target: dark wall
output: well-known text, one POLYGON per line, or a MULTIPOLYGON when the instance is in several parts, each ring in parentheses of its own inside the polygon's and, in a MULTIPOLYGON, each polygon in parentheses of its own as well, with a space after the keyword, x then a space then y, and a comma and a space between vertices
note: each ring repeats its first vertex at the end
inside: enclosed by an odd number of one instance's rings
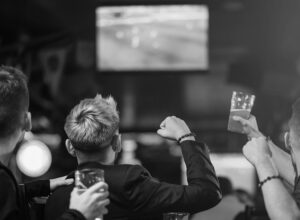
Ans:
MULTIPOLYGON (((262 123, 262 128, 270 134, 277 133, 282 122, 286 117, 288 106, 300 93, 298 88, 299 80, 300 30, 299 26, 300 16, 300 3, 295 0, 279 1, 281 0, 251 1, 226 0, 222 1, 212 1, 202 1, 210 7, 209 42, 210 72, 204 73, 185 74, 180 76, 170 74, 140 75, 136 74, 122 75, 118 74, 104 75, 93 70, 98 92, 115 96, 118 101, 122 118, 122 127, 126 130, 146 130, 154 131, 161 120, 168 115, 177 115, 186 119, 192 127, 200 132, 207 132, 207 139, 223 144, 228 140, 226 129, 230 98, 232 90, 239 89, 250 90, 258 96, 254 112, 262 123), (221 135, 217 141, 212 136, 213 131, 221 135)), ((68 38, 72 41, 88 40, 94 42, 94 34, 95 20, 94 13, 95 1, 59 0, 3 0, 0 4, 0 54, 5 50, 15 49, 23 41, 19 39, 19 33, 25 33, 30 36, 30 40, 26 41, 27 50, 53 43, 58 38, 68 38)), ((69 107, 76 103, 80 97, 90 93, 77 94, 63 111, 67 112, 69 107)), ((79 72, 74 67, 68 69, 68 75, 72 76, 73 72, 79 72)), ((75 84, 71 86, 75 89, 84 86, 75 84)), ((132 2, 127 0, 118 0, 122 3, 132 2)))

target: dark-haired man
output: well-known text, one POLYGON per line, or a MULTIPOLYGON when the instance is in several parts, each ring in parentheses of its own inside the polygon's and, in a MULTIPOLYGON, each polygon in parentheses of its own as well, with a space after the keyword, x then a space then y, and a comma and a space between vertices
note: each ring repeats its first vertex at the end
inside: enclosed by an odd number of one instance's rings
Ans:
MULTIPOLYGON (((111 204, 108 207, 108 213, 105 217, 106 220, 114 219, 123 220, 136 220, 161 218, 163 213, 168 212, 186 212, 193 213, 208 209, 214 206, 220 201, 221 197, 220 187, 205 144, 196 142, 190 130, 184 121, 174 116, 166 118, 161 124, 158 134, 165 138, 178 141, 181 147, 183 156, 187 166, 187 177, 189 185, 185 186, 166 183, 155 180, 146 169, 141 166, 135 165, 114 165, 115 156, 121 149, 121 143, 119 131, 119 115, 116 107, 116 103, 112 97, 104 98, 99 94, 95 98, 83 100, 72 109, 66 120, 65 126, 65 130, 69 139, 65 140, 67 149, 72 156, 76 157, 79 164, 78 168, 100 168, 104 170, 106 180, 109 186, 111 204)), ((46 220, 54 219, 68 207, 69 196, 72 186, 62 187, 53 193, 50 197, 46 206, 45 214, 46 220)), ((73 178, 73 173, 68 177, 73 178)))
POLYGON ((251 116, 248 120, 238 117, 234 119, 242 123, 245 132, 251 140, 243 147, 243 152, 245 156, 255 167, 260 181, 259 185, 263 194, 266 208, 269 216, 272 220, 291 219, 300 219, 300 180, 298 172, 300 168, 300 98, 293 104, 291 117, 289 121, 289 130, 285 135, 285 145, 287 152, 284 151, 278 147, 270 140, 263 135, 258 129, 255 117, 251 116), (291 193, 288 191, 292 189, 291 193))
MULTIPOLYGON (((27 199, 37 196, 44 196, 49 195, 50 191, 62 185, 70 184, 74 181, 67 180, 60 178, 50 180, 44 180, 32 182, 21 186, 18 185, 15 178, 12 173, 8 168, 9 161, 17 144, 21 142, 24 136, 25 132, 31 130, 31 116, 28 111, 29 101, 29 96, 25 74, 15 68, 2 66, 0 69, 0 156, 0 220, 18 220, 29 219, 29 215, 27 207, 27 199)), ((99 193, 98 191, 102 189, 107 189, 105 182, 97 185, 79 196, 76 189, 72 193, 69 209, 63 213, 60 219, 71 220, 82 220, 87 219, 92 220, 96 216, 106 211, 104 207, 109 202, 106 199, 108 192, 99 193)))

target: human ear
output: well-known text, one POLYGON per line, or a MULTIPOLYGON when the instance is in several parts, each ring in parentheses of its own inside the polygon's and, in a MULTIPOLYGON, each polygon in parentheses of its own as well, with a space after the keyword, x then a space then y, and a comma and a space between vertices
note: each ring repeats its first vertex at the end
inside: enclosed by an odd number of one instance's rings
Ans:
POLYGON ((76 157, 76 152, 70 140, 68 138, 65 142, 65 145, 68 152, 71 156, 76 157))
POLYGON ((31 113, 29 112, 28 111, 25 115, 24 130, 26 131, 30 131, 32 128, 31 113))
POLYGON ((121 134, 117 134, 113 136, 112 142, 111 146, 112 144, 112 149, 117 153, 121 151, 121 134))
POLYGON ((285 132, 284 137, 285 147, 290 153, 291 151, 290 136, 289 132, 285 132))

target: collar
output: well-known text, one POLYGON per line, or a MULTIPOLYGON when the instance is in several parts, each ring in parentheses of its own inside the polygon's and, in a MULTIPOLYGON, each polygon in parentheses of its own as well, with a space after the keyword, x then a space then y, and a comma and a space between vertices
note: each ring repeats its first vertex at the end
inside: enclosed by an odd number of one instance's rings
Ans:
MULTIPOLYGON (((112 165, 105 165, 98 162, 92 161, 88 161, 90 162, 85 162, 78 165, 77 168, 77 169, 92 168, 97 168, 104 169, 112 165)), ((67 178, 74 178, 74 175, 75 171, 73 171, 67 175, 67 178)))
POLYGON ((107 166, 108 166, 110 165, 106 165, 99 163, 101 162, 92 161, 88 161, 90 162, 85 162, 78 165, 77 169, 90 168, 103 168, 107 166))

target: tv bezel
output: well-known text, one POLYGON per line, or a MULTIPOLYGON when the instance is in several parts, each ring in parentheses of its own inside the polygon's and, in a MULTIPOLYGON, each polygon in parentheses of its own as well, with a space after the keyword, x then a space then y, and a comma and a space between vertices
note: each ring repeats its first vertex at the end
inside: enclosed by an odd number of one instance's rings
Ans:
POLYGON ((94 15, 94 23, 95 21, 94 30, 95 54, 94 52, 95 59, 95 63, 94 68, 97 73, 103 75, 134 75, 139 74, 137 75, 149 74, 153 75, 157 74, 172 75, 195 74, 204 74, 208 73, 210 68, 209 39, 209 23, 210 19, 208 19, 208 28, 207 35, 208 33, 207 46, 207 51, 208 65, 207 69, 181 69, 171 70, 173 69, 167 70, 163 69, 163 70, 159 69, 151 70, 140 70, 136 69, 130 70, 102 70, 98 68, 97 61, 97 28, 96 24, 97 20, 96 12, 97 8, 102 7, 107 7, 130 6, 157 6, 162 5, 160 6, 169 5, 193 5, 198 6, 200 5, 205 6, 209 9, 208 0, 186 0, 188 1, 180 0, 172 0, 168 1, 164 0, 161 1, 157 0, 151 0, 147 2, 144 2, 136 0, 130 1, 132 0, 116 0, 118 1, 110 0, 95 0, 94 15))

